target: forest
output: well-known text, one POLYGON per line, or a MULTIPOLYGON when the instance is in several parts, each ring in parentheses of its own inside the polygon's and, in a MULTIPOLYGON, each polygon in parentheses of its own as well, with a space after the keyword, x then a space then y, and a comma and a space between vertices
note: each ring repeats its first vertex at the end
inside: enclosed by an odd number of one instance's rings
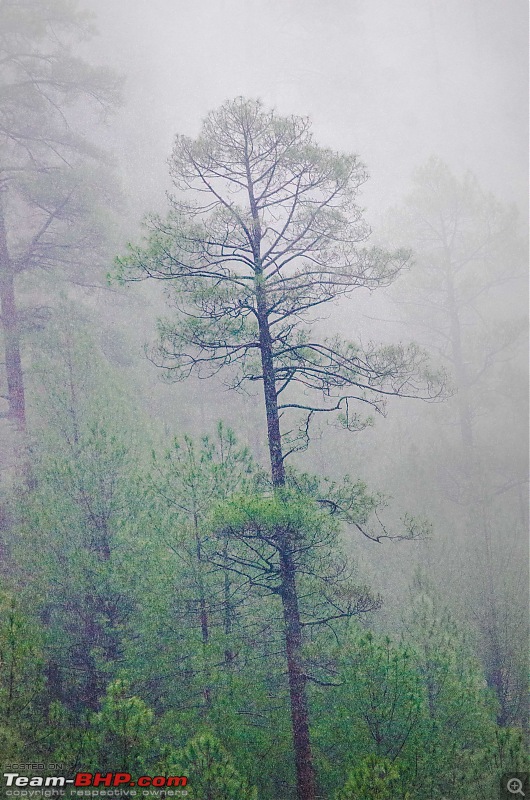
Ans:
MULTIPOLYGON (((528 792, 528 433, 526 288, 528 256, 519 200, 444 153, 418 158, 388 202, 372 181, 356 138, 336 144, 323 125, 280 94, 277 102, 223 84, 216 101, 190 109, 159 135, 160 163, 152 170, 142 137, 156 136, 132 106, 128 78, 97 30, 120 5, 72 0, 0 0, 0 735, 1 797, 186 797, 197 800, 495 800, 528 792), (94 783, 76 775, 123 775, 94 783), (147 170, 132 177, 132 152, 147 170), (117 118, 128 132, 120 145, 117 118)), ((169 14, 167 0, 158 0, 152 13, 169 14)))

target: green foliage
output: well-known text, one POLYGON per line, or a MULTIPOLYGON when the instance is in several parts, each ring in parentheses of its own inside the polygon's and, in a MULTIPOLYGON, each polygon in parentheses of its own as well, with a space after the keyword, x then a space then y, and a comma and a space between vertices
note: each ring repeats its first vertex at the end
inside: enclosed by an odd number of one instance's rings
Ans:
POLYGON ((224 497, 253 484, 258 471, 247 449, 239 446, 233 432, 219 422, 214 436, 205 436, 198 442, 187 436, 180 440, 176 438, 161 455, 153 453, 150 471, 143 484, 143 497, 148 516, 148 526, 151 533, 146 535, 146 543, 156 559, 151 576, 144 577, 150 586, 149 599, 144 605, 150 617, 149 629, 136 654, 144 653, 145 657, 138 674, 145 680, 164 684, 166 699, 173 697, 174 683, 172 678, 166 685, 159 673, 172 675, 175 670, 180 674, 182 682, 178 689, 178 696, 201 697, 201 704, 210 707, 214 693, 209 687, 208 674, 213 667, 234 651, 238 637, 236 618, 243 599, 236 596, 231 576, 219 565, 212 564, 210 560, 208 516, 214 504, 224 497), (161 640, 165 642, 166 669, 152 663, 143 648, 158 647, 161 640), (154 667, 157 677, 151 673, 154 667))
POLYGON ((234 767, 228 754, 216 738, 209 733, 203 733, 191 740, 181 753, 177 757, 177 765, 175 774, 184 774, 188 779, 189 796, 195 800, 257 800, 257 790, 249 786, 247 782, 234 767))
POLYGON ((333 682, 331 688, 315 693, 315 739, 318 743, 322 777, 331 788, 341 786, 346 775, 370 755, 374 758, 359 774, 358 779, 363 780, 374 764, 399 759, 407 763, 408 754, 413 754, 421 741, 425 694, 409 647, 394 644, 389 638, 351 628, 339 647, 331 647, 333 682))
MULTIPOLYGON (((308 629, 324 625, 339 625, 356 615, 377 609, 381 599, 372 595, 367 587, 357 583, 354 563, 344 554, 339 537, 339 516, 329 512, 336 507, 329 499, 334 485, 326 486, 328 497, 318 496, 319 481, 303 475, 293 480, 294 473, 290 473, 287 487, 271 492, 234 497, 214 509, 211 520, 212 527, 216 534, 214 558, 220 558, 222 551, 228 568, 248 580, 253 587, 275 594, 281 593, 281 553, 287 549, 299 576, 301 624, 308 629), (311 492, 304 491, 302 486, 311 487, 311 492)), ((366 512, 363 502, 370 502, 361 484, 355 486, 354 493, 359 495, 358 519, 362 519, 366 512)), ((350 512, 353 516, 354 501, 350 495, 350 512)))
POLYGON ((122 679, 117 679, 108 685, 106 693, 102 700, 100 711, 91 717, 88 730, 83 743, 83 765, 100 770, 125 771, 135 775, 146 774, 152 766, 156 754, 160 747, 156 737, 153 711, 138 697, 133 695, 127 682, 122 679))
POLYGON ((258 532, 263 536, 264 541, 273 541, 280 531, 291 535, 295 541, 303 537, 308 541, 313 537, 326 531, 331 534, 337 529, 326 512, 322 510, 314 500, 294 490, 287 488, 269 495, 235 495, 222 506, 218 506, 212 517, 212 526, 223 533, 251 531, 258 532))
POLYGON ((39 708, 43 688, 41 638, 36 628, 22 611, 18 603, 12 595, 2 592, 0 596, 0 748, 4 758, 15 758, 27 741, 33 741, 40 735, 34 728, 43 709, 39 708))
POLYGON ((173 514, 173 520, 189 524, 196 520, 202 523, 215 502, 227 497, 236 492, 246 492, 255 481, 258 470, 247 448, 239 445, 233 431, 219 422, 214 435, 205 435, 197 443, 191 436, 184 436, 181 442, 177 437, 161 456, 153 452, 152 467, 148 481, 148 492, 158 499, 160 506, 173 514))
POLYGON ((487 687, 483 671, 472 654, 469 644, 450 614, 423 579, 418 579, 407 624, 407 638, 414 652, 414 666, 421 678, 426 697, 422 726, 422 745, 413 768, 422 780, 417 779, 417 793, 421 785, 436 797, 442 795, 452 800, 458 800, 465 788, 474 785, 480 788, 485 797, 495 797, 501 772, 496 771, 492 751, 497 750, 494 699, 487 687))
POLYGON ((139 530, 143 518, 139 494, 138 471, 142 458, 142 446, 127 426, 133 414, 115 380, 108 373, 92 342, 80 332, 74 316, 63 308, 64 317, 41 338, 40 359, 32 374, 35 399, 32 420, 35 488, 17 504, 17 528, 11 546, 18 569, 32 576, 24 579, 25 594, 46 626, 45 649, 48 666, 48 696, 82 715, 88 707, 94 710, 123 657, 124 641, 131 632, 129 622, 138 597, 134 534, 139 530))
POLYGON ((336 800, 396 800, 400 798, 406 800, 410 797, 408 793, 404 795, 400 792, 399 777, 399 769, 397 764, 386 758, 370 755, 363 759, 359 765, 351 773, 344 787, 335 794, 336 800))
POLYGON ((418 727, 423 704, 422 687, 411 659, 411 654, 407 648, 394 645, 388 637, 378 640, 371 632, 357 639, 354 649, 346 653, 341 672, 345 684, 354 697, 359 717, 363 720, 377 755, 394 759, 401 753, 418 727))
MULTIPOLYGON (((339 647, 327 649, 333 654, 327 668, 333 676, 331 688, 314 690, 312 700, 315 717, 314 732, 322 778, 330 788, 340 787, 344 780, 344 772, 356 771, 347 790, 356 798, 355 792, 364 792, 363 782, 380 761, 386 759, 399 770, 392 780, 389 797, 442 800, 458 800, 469 787, 478 787, 484 797, 493 800, 497 795, 500 776, 510 769, 524 769, 524 749, 519 731, 498 728, 495 723, 495 704, 485 682, 482 670, 471 654, 465 639, 446 609, 439 607, 435 598, 423 584, 413 600, 406 634, 400 644, 372 633, 352 630, 339 647)), ((377 791, 387 791, 384 781, 377 791)))
POLYGON ((521 729, 513 728, 499 728, 495 732, 495 743, 490 747, 491 761, 495 768, 498 774, 513 772, 524 772, 529 770, 530 766, 530 757, 525 739, 524 733, 521 729))
POLYGON ((352 617, 377 608, 380 601, 353 580, 353 570, 341 550, 340 524, 348 523, 372 539, 413 537, 422 527, 409 519, 402 534, 373 524, 386 499, 350 477, 336 482, 288 469, 286 487, 273 493, 269 482, 232 431, 219 424, 215 434, 201 438, 179 437, 149 461, 146 445, 136 433, 139 417, 70 316, 41 346, 42 359, 34 371, 35 395, 33 421, 36 486, 19 502, 17 531, 8 544, 19 565, 12 581, 20 591, 20 608, 5 600, 0 638, 0 712, 6 708, 6 675, 16 674, 16 720, 4 713, 0 742, 11 758, 26 747, 73 767, 189 776, 191 797, 225 800, 256 799, 256 785, 262 798, 292 797, 295 784, 279 598, 279 551, 288 542, 297 571, 300 614, 304 635, 301 657, 308 682, 312 730, 321 786, 338 799, 459 800, 470 787, 478 787, 485 800, 494 800, 500 771, 525 768, 521 732, 495 726, 495 706, 463 635, 426 585, 417 586, 401 643, 352 623, 352 617))

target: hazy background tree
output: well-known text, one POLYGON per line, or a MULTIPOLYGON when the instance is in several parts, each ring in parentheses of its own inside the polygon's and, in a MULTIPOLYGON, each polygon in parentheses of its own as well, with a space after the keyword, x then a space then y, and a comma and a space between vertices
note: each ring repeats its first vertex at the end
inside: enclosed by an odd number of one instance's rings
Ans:
POLYGON ((528 525, 527 510, 521 500, 527 481, 526 455, 520 443, 520 430, 526 423, 520 381, 526 341, 526 310, 520 300, 526 276, 525 247, 516 210, 484 191, 470 172, 458 179, 441 160, 433 157, 413 176, 413 191, 391 216, 395 242, 407 238, 415 249, 415 263, 404 279, 397 297, 398 308, 447 363, 455 383, 456 395, 436 416, 445 452, 440 451, 431 480, 438 480, 452 514, 453 540, 459 558, 465 562, 457 571, 465 576, 463 615, 479 634, 478 646, 487 669, 488 682, 495 688, 500 703, 499 718, 505 725, 524 718, 525 677, 519 642, 525 635, 525 613, 521 605, 522 588, 527 579, 524 538, 528 525), (503 397, 503 412, 498 413, 498 400, 503 397))
POLYGON ((76 2, 63 3, 52 0, 44 5, 36 0, 22 0, 16 3, 0 3, 0 248, 0 294, 3 347, 5 418, 15 426, 19 448, 26 428, 25 394, 21 344, 24 330, 37 323, 47 291, 45 282, 38 278, 27 284, 25 274, 35 270, 53 271, 55 281, 61 278, 84 280, 86 270, 93 275, 103 251, 105 224, 101 209, 107 205, 107 216, 113 193, 106 171, 101 168, 102 153, 86 138, 86 127, 117 102, 119 81, 110 71, 92 66, 73 52, 74 45, 91 34, 90 16, 79 10, 76 2), (24 289, 28 299, 27 309, 21 307, 19 293, 24 289))

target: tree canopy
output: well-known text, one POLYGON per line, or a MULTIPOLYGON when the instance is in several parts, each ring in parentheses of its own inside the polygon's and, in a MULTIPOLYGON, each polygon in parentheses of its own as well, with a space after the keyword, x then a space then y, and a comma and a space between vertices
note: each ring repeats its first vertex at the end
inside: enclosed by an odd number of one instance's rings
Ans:
POLYGON ((149 233, 147 247, 131 246, 128 257, 119 260, 120 274, 126 280, 158 279, 166 282, 167 297, 180 313, 159 323, 160 341, 154 357, 178 381, 194 372, 203 378, 229 366, 228 385, 239 388, 267 378, 267 370, 273 372, 279 411, 298 410, 303 414, 300 426, 285 432, 284 456, 307 443, 309 419, 317 412, 340 411, 343 425, 354 430, 369 422, 355 410, 364 403, 382 413, 388 394, 437 398, 441 393, 440 374, 430 370, 424 353, 415 345, 379 346, 373 343, 363 346, 334 336, 321 339, 310 332, 321 306, 360 287, 374 289, 391 283, 409 258, 406 250, 389 253, 367 245, 370 232, 358 203, 358 192, 369 175, 357 156, 335 153, 314 143, 308 119, 266 111, 260 102, 237 98, 209 114, 197 139, 177 135, 169 166, 176 190, 170 199, 171 208, 167 218, 152 215, 147 222, 149 233), (263 364, 264 349, 271 352, 263 364))
POLYGON ((36 0, 22 0, 16 3, 0 2, 0 320, 2 329, 8 409, 0 414, 12 423, 19 434, 24 434, 26 426, 25 397, 21 336, 28 319, 35 318, 35 309, 20 310, 18 284, 23 273, 35 270, 61 272, 65 278, 81 280, 85 271, 92 270, 103 249, 105 222, 101 209, 115 194, 100 164, 102 154, 83 132, 90 115, 106 114, 118 100, 121 81, 108 69, 95 67, 72 53, 72 44, 93 34, 89 15, 80 11, 76 1, 47 0, 44 4, 36 0))

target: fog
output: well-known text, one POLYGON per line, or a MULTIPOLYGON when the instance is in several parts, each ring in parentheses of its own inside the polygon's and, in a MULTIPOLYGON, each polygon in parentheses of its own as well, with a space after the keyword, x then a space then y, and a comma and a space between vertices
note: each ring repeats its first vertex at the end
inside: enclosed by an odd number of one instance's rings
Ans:
MULTIPOLYGON (((359 154, 371 177, 361 190, 361 201, 376 238, 388 236, 387 210, 400 205, 411 189, 411 173, 433 155, 445 162, 457 177, 472 171, 483 189, 507 204, 515 204, 525 220, 527 199, 527 147, 526 8, 522 2, 503 3, 496 0, 380 2, 335 0, 325 5, 314 0, 205 2, 198 5, 160 1, 93 4, 100 36, 90 44, 90 58, 110 65, 125 76, 124 104, 104 134, 105 143, 117 158, 130 211, 131 236, 135 237, 137 220, 148 211, 165 209, 164 191, 171 190, 167 164, 175 133, 197 136, 203 118, 211 109, 236 96, 259 98, 280 113, 310 116, 316 142, 332 149, 359 154)), ((388 601, 379 616, 396 620, 402 613, 400 602, 419 564, 437 576, 446 597, 468 605, 465 584, 480 582, 484 564, 473 537, 465 533, 469 510, 456 504, 450 487, 464 479, 455 446, 456 419, 447 410, 458 403, 450 399, 440 407, 393 399, 387 419, 376 419, 376 428, 350 435, 323 428, 306 455, 295 456, 295 464, 337 477, 346 470, 392 496, 390 518, 395 522, 402 511, 425 514, 435 525, 432 540, 379 552, 357 540, 353 551, 363 564, 364 574, 388 601)), ((405 280, 373 294, 361 289, 326 313, 317 328, 326 333, 331 323, 336 331, 354 339, 396 342, 414 339, 431 350, 435 363, 440 363, 425 317, 407 314, 407 303, 417 303, 416 287, 405 280)), ((218 382, 213 390, 203 382, 154 388, 156 370, 150 368, 146 398, 150 408, 172 428, 196 431, 212 427, 220 416, 237 427, 242 420, 255 454, 267 461, 264 420, 218 382)), ((505 462, 524 462, 525 413, 516 416, 512 453, 502 458, 511 478, 498 476, 497 460, 503 447, 491 426, 510 436, 499 420, 513 417, 508 393, 497 383, 483 427, 489 446, 483 457, 495 473, 497 489, 522 473, 505 462)), ((517 319, 526 314, 521 281, 492 289, 490 319, 517 319)), ((512 561, 503 568, 509 572, 526 552, 524 527, 498 532, 497 545, 512 552, 512 561)), ((524 338, 509 356, 510 382, 525 375, 524 338)), ((492 335, 473 320, 463 321, 479 338, 492 335)), ((147 314, 141 336, 154 341, 147 314)), ((152 319, 164 309, 153 296, 152 319)), ((526 585, 525 571, 510 578, 526 585)), ((398 243, 415 248, 405 233, 398 243)), ((254 403, 261 403, 260 390, 256 390, 254 403)))
MULTIPOLYGON (((11 723, 5 739, 9 761, 61 762, 67 771, 124 769, 142 775, 191 769, 193 795, 248 800, 332 800, 370 797, 371 777, 381 781, 381 800, 460 800, 465 789, 496 800, 500 775, 526 781, 528 593, 528 402, 527 277, 528 155, 527 4, 519 0, 202 0, 78 0, 0 2, 0 171, 0 404, 0 577, 0 714, 11 723), (228 199, 193 183, 203 153, 207 170, 223 126, 196 146, 206 115, 229 108, 240 120, 265 118, 259 108, 310 119, 315 152, 299 129, 281 167, 296 177, 266 184, 258 212, 248 203, 248 186, 222 174, 228 199), (343 174, 362 172, 340 154, 356 154, 368 172, 353 206, 335 201, 343 174), (204 751, 222 768, 210 787, 197 765, 204 751), (200 374, 202 355, 222 352, 210 378, 200 374), (76 36, 87 20, 74 20, 72 8, 86 9, 91 32, 76 36), (308 193, 311 222, 298 211, 299 191, 308 193), (178 133, 190 138, 175 156, 170 156, 178 133), (339 397, 340 425, 326 413, 339 397), (284 239, 296 256, 282 264, 284 239), (185 205, 206 198, 204 214, 185 205), (175 192, 168 162, 183 183, 175 192), (309 151, 314 162, 296 173, 309 151)), ((277 142, 300 122, 268 119, 277 142)))
POLYGON ((325 4, 304 0, 281 2, 207 1, 200 4, 137 0, 134 4, 94 3, 99 37, 88 46, 98 62, 112 65, 126 77, 125 107, 112 126, 111 145, 118 151, 126 182, 138 197, 145 195, 148 208, 160 198, 159 185, 167 180, 166 160, 176 131, 195 136, 204 114, 234 96, 257 97, 286 114, 308 115, 313 121, 316 140, 326 146, 360 154, 372 175, 363 195, 370 212, 400 201, 412 170, 434 152, 460 173, 468 169, 476 173, 481 183, 505 201, 516 202, 524 212, 526 202, 527 118, 526 48, 527 44, 526 4, 518 0, 503 4, 497 0, 436 2, 334 1, 325 4))

